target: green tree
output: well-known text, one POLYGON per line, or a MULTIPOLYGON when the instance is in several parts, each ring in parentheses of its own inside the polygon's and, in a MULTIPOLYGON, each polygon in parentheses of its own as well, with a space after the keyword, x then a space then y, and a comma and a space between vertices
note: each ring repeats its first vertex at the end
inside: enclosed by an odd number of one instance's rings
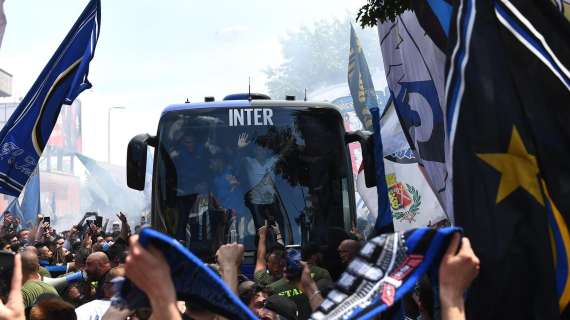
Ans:
MULTIPOLYGON (((298 31, 289 33, 281 42, 282 51, 284 59, 283 63, 276 67, 267 67, 264 71, 268 78, 266 83, 270 95, 278 99, 284 99, 285 95, 294 95, 299 98, 303 97, 305 88, 308 92, 327 86, 347 82, 347 74, 350 39, 350 19, 344 21, 336 19, 318 21, 310 26, 304 26, 298 31)), ((379 42, 377 33, 371 30, 363 31, 357 27, 357 32, 366 56, 371 72, 379 72, 383 70, 383 66, 380 56, 379 42)))
POLYGON ((375 27, 378 20, 382 23, 388 20, 393 21, 395 18, 406 10, 412 9, 412 0, 367 0, 367 4, 359 9, 356 20, 360 22, 361 27, 375 27))

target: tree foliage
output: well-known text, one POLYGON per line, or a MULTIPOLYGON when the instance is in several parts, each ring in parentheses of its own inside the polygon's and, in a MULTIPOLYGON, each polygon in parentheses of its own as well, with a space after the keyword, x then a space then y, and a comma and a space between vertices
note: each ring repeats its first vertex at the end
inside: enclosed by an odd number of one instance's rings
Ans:
POLYGON ((405 10, 412 9, 412 0, 367 0, 367 4, 359 9, 356 20, 359 22, 362 28, 375 26, 379 20, 383 24, 386 20, 394 21, 396 17, 404 12, 405 10))
MULTIPOLYGON (((350 43, 350 22, 348 18, 344 21, 337 19, 333 20, 321 20, 310 26, 303 26, 299 31, 291 32, 281 40, 281 47, 284 60, 278 67, 267 67, 264 71, 268 79, 266 83, 270 96, 279 99, 284 99, 285 95, 294 95, 299 98, 303 97, 305 89, 309 92, 327 86, 347 82, 347 71, 350 43)), ((371 70, 384 69, 380 58, 378 37, 376 32, 361 32, 357 31, 371 70)))

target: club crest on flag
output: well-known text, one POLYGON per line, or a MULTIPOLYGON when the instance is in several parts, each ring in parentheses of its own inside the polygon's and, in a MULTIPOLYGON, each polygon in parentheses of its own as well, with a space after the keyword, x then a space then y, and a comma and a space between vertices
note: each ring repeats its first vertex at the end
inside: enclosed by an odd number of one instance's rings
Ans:
POLYGON ((398 221, 405 221, 409 223, 415 222, 417 216, 422 203, 422 198, 417 188, 409 184, 398 181, 395 174, 385 175, 388 188, 388 195, 392 212, 393 218, 398 221))
POLYGON ((394 20, 383 23, 378 26, 379 36, 386 76, 391 95, 405 134, 412 147, 417 154, 419 162, 425 171, 426 177, 431 187, 442 204, 447 207, 450 189, 447 188, 449 180, 449 174, 446 167, 446 149, 447 139, 445 131, 445 112, 446 108, 444 95, 445 69, 446 54, 437 45, 433 38, 427 32, 441 27, 437 20, 421 19, 415 14, 420 11, 406 11, 394 20))

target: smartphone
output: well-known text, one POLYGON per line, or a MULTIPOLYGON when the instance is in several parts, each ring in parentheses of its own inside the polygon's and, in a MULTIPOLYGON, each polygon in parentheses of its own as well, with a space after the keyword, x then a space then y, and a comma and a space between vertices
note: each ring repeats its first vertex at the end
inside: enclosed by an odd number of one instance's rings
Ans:
POLYGON ((286 259, 287 257, 286 272, 290 278, 295 278, 300 277, 303 270, 303 267, 301 263, 301 252, 295 249, 288 249, 287 252, 286 259))
POLYGON ((99 216, 97 216, 95 220, 95 225, 100 228, 102 227, 103 219, 103 217, 99 216))
POLYGON ((268 226, 274 227, 277 226, 277 222, 276 221, 273 217, 269 217, 268 221, 267 219, 266 221, 268 226))
POLYGON ((6 300, 10 291, 13 272, 14 266, 14 253, 5 251, 0 251, 0 296, 5 304, 6 300))
POLYGON ((48 223, 46 224, 50 225, 50 217, 46 216, 47 217, 44 217, 42 221, 44 223, 48 223))

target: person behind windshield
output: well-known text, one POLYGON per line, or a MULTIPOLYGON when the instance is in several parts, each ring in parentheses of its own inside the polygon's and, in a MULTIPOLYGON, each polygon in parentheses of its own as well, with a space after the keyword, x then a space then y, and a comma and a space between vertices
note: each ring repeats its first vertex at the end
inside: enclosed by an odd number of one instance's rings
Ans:
MULTIPOLYGON (((281 160, 285 150, 278 153, 274 153, 260 142, 258 137, 253 148, 253 156, 247 155, 243 158, 242 166, 245 170, 245 174, 247 182, 246 190, 248 190, 245 196, 246 204, 252 214, 256 228, 260 227, 263 221, 268 220, 271 225, 277 224, 284 227, 285 218, 279 202, 277 199, 278 194, 275 183, 276 178, 275 173, 276 164, 281 160)), ((250 144, 247 133, 241 133, 238 138, 238 148, 242 149, 246 147, 250 144)))
POLYGON ((210 164, 209 167, 213 176, 213 187, 216 199, 217 199, 223 208, 237 210, 243 202, 242 198, 239 191, 239 182, 233 172, 233 168, 227 164, 225 159, 219 155, 210 160, 210 164))
POLYGON ((176 234, 176 239, 185 239, 188 243, 191 237, 195 237, 201 238, 202 234, 197 229, 191 230, 196 227, 191 224, 201 217, 207 209, 209 205, 209 200, 207 179, 208 171, 208 159, 211 155, 212 151, 205 143, 200 143, 196 135, 186 131, 186 134, 179 140, 180 146, 170 152, 171 159, 174 163, 176 168, 185 168, 176 171, 176 177, 177 183, 176 190, 178 214, 179 219, 177 223, 176 234))
POLYGON ((222 155, 216 155, 210 161, 210 169, 213 176, 212 180, 213 192, 217 202, 226 210, 229 230, 225 230, 227 242, 237 242, 244 243, 244 237, 245 219, 244 215, 246 210, 243 202, 243 198, 241 190, 239 186, 240 184, 234 173, 234 168, 226 160, 222 155), (237 225, 241 224, 241 228, 237 225))
POLYGON ((177 170, 177 196, 187 196, 196 193, 196 181, 203 178, 204 173, 207 172, 206 159, 206 149, 203 144, 199 144, 195 136, 189 133, 180 138, 179 144, 181 145, 171 152, 170 155, 174 163, 176 168, 184 168, 184 170, 177 170))

